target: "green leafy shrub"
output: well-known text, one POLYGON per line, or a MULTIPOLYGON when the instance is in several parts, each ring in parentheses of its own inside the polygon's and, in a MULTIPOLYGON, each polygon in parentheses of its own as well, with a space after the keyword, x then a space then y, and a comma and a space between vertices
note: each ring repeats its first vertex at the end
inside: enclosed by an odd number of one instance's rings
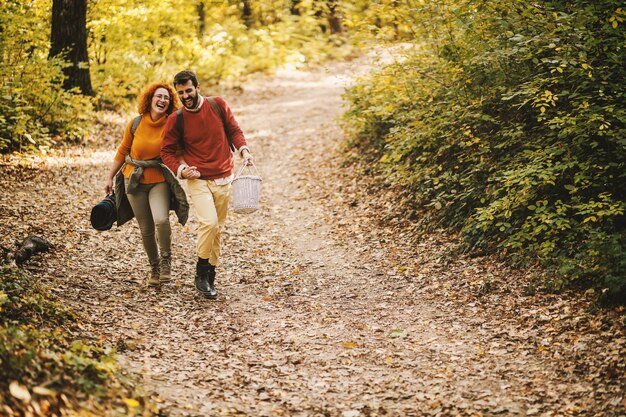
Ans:
POLYGON ((624 19, 626 14, 618 1, 579 1, 569 2, 454 1, 397 9, 421 42, 406 49, 402 61, 391 64, 350 91, 347 96, 352 104, 346 116, 353 132, 352 146, 375 151, 381 168, 391 183, 401 184, 412 197, 412 205, 424 209, 423 224, 444 224, 462 231, 469 249, 499 248, 503 252, 528 261, 538 259, 558 272, 557 286, 575 280, 595 284, 615 295, 626 292, 626 187, 626 95, 622 86, 626 71, 624 19))
POLYGON ((46 148, 61 141, 81 139, 86 133, 91 119, 91 99, 62 90, 62 75, 63 62, 55 59, 48 59, 48 19, 49 7, 34 7, 21 1, 8 0, 0 4, 0 153, 46 148))
POLYGON ((127 415, 131 405, 134 412, 142 411, 144 416, 153 415, 151 406, 131 398, 135 395, 133 386, 122 374, 120 365, 111 349, 93 346, 72 338, 69 330, 75 326, 76 318, 72 312, 50 300, 46 290, 27 273, 17 268, 0 267, 0 375, 0 400, 4 406, 2 415, 65 415, 71 410, 80 411, 85 415, 127 415))
POLYGON ((254 2, 249 23, 244 21, 239 5, 227 2, 193 2, 174 0, 155 2, 140 1, 131 4, 122 0, 111 0, 96 3, 89 9, 88 24, 90 36, 89 49, 92 62, 92 78, 100 107, 117 109, 125 107, 147 83, 157 80, 172 81, 174 74, 184 69, 193 69, 201 77, 205 95, 215 85, 241 82, 249 75, 257 72, 270 73, 286 65, 299 66, 349 54, 351 50, 348 45, 336 45, 335 38, 320 31, 320 18, 316 16, 314 5, 301 4, 300 15, 292 15, 286 3, 274 0, 254 2), (198 8, 201 3, 205 17, 199 15, 198 8))

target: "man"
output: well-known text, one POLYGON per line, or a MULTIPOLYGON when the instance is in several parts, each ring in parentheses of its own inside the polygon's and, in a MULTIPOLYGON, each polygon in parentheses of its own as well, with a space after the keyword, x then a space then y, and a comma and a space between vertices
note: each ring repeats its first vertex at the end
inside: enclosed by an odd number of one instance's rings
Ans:
POLYGON ((198 259, 196 267, 195 288, 207 298, 214 299, 218 296, 215 286, 216 268, 219 264, 220 250, 220 233, 227 215, 230 196, 230 183, 233 177, 234 162, 229 142, 229 137, 233 147, 244 159, 246 164, 251 164, 253 159, 243 134, 226 102, 220 97, 209 98, 201 96, 197 76, 192 71, 181 71, 174 78, 174 87, 184 107, 169 116, 164 130, 161 151, 161 160, 180 178, 187 179, 190 196, 200 224, 197 241, 197 253, 198 259))

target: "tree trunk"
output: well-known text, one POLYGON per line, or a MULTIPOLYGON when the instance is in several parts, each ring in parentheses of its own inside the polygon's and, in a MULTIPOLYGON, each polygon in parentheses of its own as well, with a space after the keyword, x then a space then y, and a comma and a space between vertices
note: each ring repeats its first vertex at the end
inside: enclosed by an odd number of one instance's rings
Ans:
POLYGON ((87 0, 53 0, 51 32, 51 46, 49 56, 54 57, 60 54, 70 65, 64 69, 65 78, 63 88, 69 90, 78 86, 83 95, 94 95, 91 83, 89 67, 89 61, 87 47, 87 35, 86 22, 87 0))
POLYGON ((198 20, 199 24, 198 28, 199 38, 201 38, 204 36, 206 25, 206 14, 204 1, 200 1, 197 5, 196 7, 198 15, 198 20))
POLYGON ((299 6, 301 1, 302 0, 293 0, 291 1, 290 10, 291 14, 295 16, 299 16, 301 15, 299 6))
POLYGON ((327 17, 331 34, 337 34, 343 32, 342 23, 342 19, 337 9, 338 5, 336 0, 328 0, 327 4, 328 8, 328 17, 327 17))
POLYGON ((251 4, 250 0, 243 0, 243 4, 242 17, 244 23, 249 30, 252 26, 252 11, 251 4))

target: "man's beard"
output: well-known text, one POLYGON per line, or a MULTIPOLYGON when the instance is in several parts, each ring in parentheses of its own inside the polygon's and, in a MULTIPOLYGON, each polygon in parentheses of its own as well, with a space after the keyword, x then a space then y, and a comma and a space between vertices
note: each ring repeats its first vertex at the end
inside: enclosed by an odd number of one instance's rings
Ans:
POLYGON ((184 106, 189 109, 193 109, 196 108, 198 103, 199 97, 197 94, 196 96, 187 100, 184 100, 183 103, 184 106))

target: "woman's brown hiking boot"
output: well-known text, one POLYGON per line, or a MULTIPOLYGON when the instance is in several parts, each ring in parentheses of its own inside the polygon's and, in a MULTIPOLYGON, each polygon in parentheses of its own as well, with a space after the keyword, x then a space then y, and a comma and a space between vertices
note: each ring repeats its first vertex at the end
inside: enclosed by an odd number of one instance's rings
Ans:
POLYGON ((160 270, 159 261, 157 260, 158 261, 150 262, 151 272, 150 270, 150 275, 148 279, 147 284, 149 287, 156 287, 160 285, 160 270))
POLYGON ((160 260, 160 270, 159 279, 160 283, 167 283, 172 280, 171 273, 171 253, 162 253, 160 260))

